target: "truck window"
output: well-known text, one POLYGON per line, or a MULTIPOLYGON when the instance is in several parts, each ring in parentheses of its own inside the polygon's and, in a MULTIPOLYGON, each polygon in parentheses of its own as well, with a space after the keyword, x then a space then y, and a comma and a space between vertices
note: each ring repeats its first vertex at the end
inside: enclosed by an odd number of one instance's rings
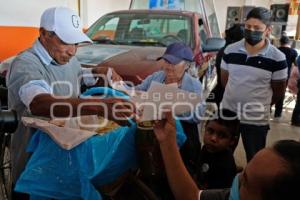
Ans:
POLYGON ((166 37, 174 37, 174 40, 180 40, 190 45, 191 39, 191 35, 190 21, 186 18, 182 17, 175 17, 173 18, 169 17, 165 18, 164 16, 160 15, 155 16, 153 15, 146 18, 140 19, 132 19, 130 23, 129 31, 129 35, 132 39, 155 40, 160 40, 166 37))
POLYGON ((186 16, 167 14, 157 14, 135 13, 121 13, 119 14, 107 15, 101 18, 88 30, 87 35, 93 40, 98 41, 103 41, 103 37, 104 38, 111 40, 110 42, 121 44, 136 45, 149 45, 166 46, 171 43, 178 42, 183 42, 192 47, 193 47, 193 38, 192 21, 190 17, 186 16))
POLYGON ((87 34, 92 40, 107 39, 114 40, 116 31, 119 21, 119 17, 108 17, 101 20, 101 23, 97 23, 92 26, 88 31, 87 34))

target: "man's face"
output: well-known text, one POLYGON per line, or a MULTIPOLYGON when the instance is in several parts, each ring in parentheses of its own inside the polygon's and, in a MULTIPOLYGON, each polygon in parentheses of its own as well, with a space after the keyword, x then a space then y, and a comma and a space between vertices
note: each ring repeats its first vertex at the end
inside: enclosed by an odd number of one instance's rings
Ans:
POLYGON ((206 149, 210 152, 216 152, 221 151, 227 148, 228 148, 233 144, 234 140, 232 137, 232 133, 229 132, 228 128, 220 124, 216 121, 209 121, 205 129, 204 137, 203 138, 206 149))
POLYGON ((62 41, 54 32, 50 32, 45 30, 41 30, 40 33, 40 39, 43 45, 48 52, 49 54, 57 63, 62 65, 68 63, 70 59, 74 56, 77 50, 77 44, 67 44, 62 41))
POLYGON ((258 152, 248 164, 245 169, 240 175, 240 200, 262 200, 261 194, 262 192, 262 188, 272 183, 273 179, 277 176, 282 173, 286 170, 285 164, 285 160, 277 154, 270 148, 262 150, 258 152))
POLYGON ((248 19, 245 23, 245 28, 246 30, 262 32, 262 38, 263 40, 269 35, 271 31, 271 27, 266 25, 267 24, 265 24, 260 20, 255 18, 252 18, 248 19))

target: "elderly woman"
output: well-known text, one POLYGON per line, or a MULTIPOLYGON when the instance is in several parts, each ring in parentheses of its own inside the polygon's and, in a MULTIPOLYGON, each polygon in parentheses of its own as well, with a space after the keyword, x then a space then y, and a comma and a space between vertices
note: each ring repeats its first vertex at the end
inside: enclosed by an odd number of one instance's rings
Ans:
POLYGON ((150 86, 152 81, 156 81, 156 82, 168 84, 173 83, 177 83, 180 89, 181 89, 201 95, 202 87, 200 81, 186 72, 191 62, 193 62, 193 53, 190 47, 182 43, 174 43, 169 45, 166 50, 163 56, 159 58, 163 69, 150 75, 139 85, 135 86, 135 90, 140 90, 147 91, 150 86))
MULTIPOLYGON (((193 53, 190 47, 182 43, 174 43, 168 46, 163 56, 159 58, 162 66, 162 69, 150 75, 140 84, 134 87, 137 90, 147 91, 150 86, 152 81, 154 81, 167 84, 176 83, 180 89, 202 95, 202 87, 201 82, 197 79, 191 76, 187 71, 189 67, 191 62, 193 62, 193 53)), ((195 163, 200 150, 201 146, 199 139, 197 123, 199 123, 199 119, 195 118, 192 118, 188 120, 180 120, 187 137, 187 141, 186 142, 181 149, 181 152, 184 162, 192 174, 194 171, 195 163)), ((201 107, 199 112, 203 112, 205 110, 201 107)))

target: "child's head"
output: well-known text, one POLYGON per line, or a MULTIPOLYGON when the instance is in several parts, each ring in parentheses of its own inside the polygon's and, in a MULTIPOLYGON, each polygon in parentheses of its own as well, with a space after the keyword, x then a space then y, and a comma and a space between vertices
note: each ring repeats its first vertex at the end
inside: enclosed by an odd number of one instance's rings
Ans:
POLYGON ((221 151, 225 149, 229 149, 235 142, 238 137, 239 131, 239 121, 236 114, 237 113, 235 113, 229 110, 223 109, 216 114, 215 118, 211 120, 207 123, 203 139, 207 150, 211 152, 216 152, 221 151))

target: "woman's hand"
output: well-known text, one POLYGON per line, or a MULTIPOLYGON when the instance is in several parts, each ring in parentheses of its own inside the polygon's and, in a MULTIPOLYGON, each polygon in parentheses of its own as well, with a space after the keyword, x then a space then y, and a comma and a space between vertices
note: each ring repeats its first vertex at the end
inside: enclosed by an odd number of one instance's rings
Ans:
POLYGON ((93 73, 95 77, 101 77, 105 76, 106 78, 109 69, 111 69, 112 74, 111 78, 113 82, 121 81, 123 80, 121 76, 112 68, 106 67, 97 67, 92 69, 92 73, 93 73))
POLYGON ((112 73, 112 81, 115 82, 122 81, 123 80, 121 76, 112 68, 111 67, 112 73))

